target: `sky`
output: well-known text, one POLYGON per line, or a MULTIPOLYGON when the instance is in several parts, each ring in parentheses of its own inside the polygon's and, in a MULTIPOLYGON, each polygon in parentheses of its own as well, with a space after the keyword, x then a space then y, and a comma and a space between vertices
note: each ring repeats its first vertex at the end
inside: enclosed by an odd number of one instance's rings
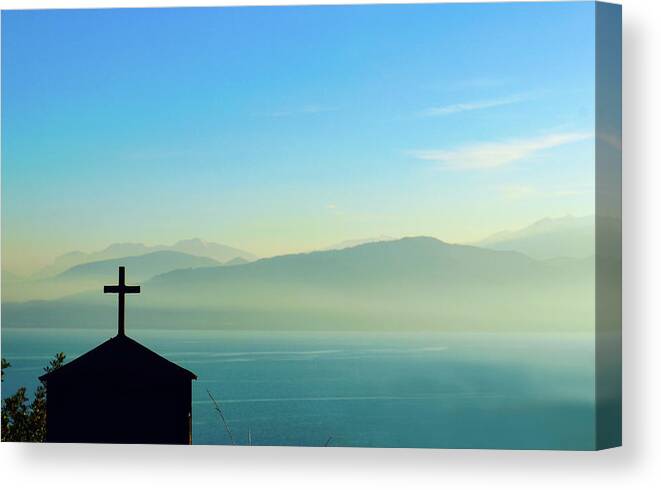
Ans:
POLYGON ((449 242, 471 242, 499 230, 518 228, 545 217, 594 214, 594 49, 594 3, 398 5, 316 7, 3 11, 2 17, 2 268, 24 274, 71 250, 94 251, 116 242, 170 243, 192 237, 228 244, 264 256, 308 250, 347 240, 377 236, 430 235, 449 242))

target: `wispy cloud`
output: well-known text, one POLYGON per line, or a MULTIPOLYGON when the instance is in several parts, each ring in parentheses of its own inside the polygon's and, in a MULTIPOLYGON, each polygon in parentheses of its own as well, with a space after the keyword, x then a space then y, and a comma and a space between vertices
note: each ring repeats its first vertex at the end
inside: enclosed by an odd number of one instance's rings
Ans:
POLYGON ((485 169, 502 167, 530 156, 540 151, 591 138, 594 134, 587 132, 568 132, 564 133, 547 134, 543 136, 525 139, 520 139, 497 142, 479 143, 449 150, 444 149, 422 150, 417 150, 410 152, 414 157, 422 160, 436 162, 444 168, 463 170, 464 169, 485 169))
POLYGON ((425 117, 440 117, 470 111, 479 110, 514 104, 530 99, 530 95, 520 94, 493 99, 468 102, 459 103, 448 105, 428 108, 420 112, 420 116, 425 117))
POLYGON ((284 110, 272 112, 267 114, 268 116, 273 117, 287 117, 299 115, 310 115, 323 113, 336 111, 336 108, 317 105, 312 104, 289 110, 284 110))

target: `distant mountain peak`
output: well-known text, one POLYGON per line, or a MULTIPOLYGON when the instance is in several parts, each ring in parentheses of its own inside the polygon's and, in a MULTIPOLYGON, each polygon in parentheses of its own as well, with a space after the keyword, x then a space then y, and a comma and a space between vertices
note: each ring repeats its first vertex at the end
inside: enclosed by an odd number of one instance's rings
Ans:
POLYGON ((121 249, 125 247, 141 247, 148 248, 143 243, 133 242, 118 242, 116 243, 112 243, 106 247, 103 251, 108 251, 117 249, 121 249))
POLYGON ((384 235, 378 235, 380 236, 367 238, 347 240, 322 248, 321 250, 340 250, 370 243, 382 242, 387 241, 393 241, 398 239, 393 237, 384 235))
POLYGON ((594 254, 594 226, 595 217, 591 215, 578 217, 569 214, 559 217, 546 217, 536 221, 529 225, 515 230, 506 230, 495 233, 473 245, 498 250, 513 250, 521 252, 538 259, 545 259, 563 257, 583 258, 594 254))
POLYGON ((59 274, 55 279, 80 276, 88 276, 93 277, 106 274, 111 278, 117 267, 125 264, 129 270, 133 279, 145 280, 157 274, 180 268, 221 265, 220 263, 210 258, 202 257, 171 250, 158 250, 141 255, 113 258, 76 265, 59 274))
POLYGON ((88 253, 77 251, 64 254, 56 258, 52 264, 37 272, 33 277, 38 278, 52 277, 77 265, 132 256, 137 256, 159 251, 174 251, 196 256, 209 258, 221 263, 240 257, 249 261, 258 258, 249 252, 226 245, 207 241, 196 237, 178 241, 172 245, 148 245, 138 242, 120 242, 112 243, 99 251, 88 253))

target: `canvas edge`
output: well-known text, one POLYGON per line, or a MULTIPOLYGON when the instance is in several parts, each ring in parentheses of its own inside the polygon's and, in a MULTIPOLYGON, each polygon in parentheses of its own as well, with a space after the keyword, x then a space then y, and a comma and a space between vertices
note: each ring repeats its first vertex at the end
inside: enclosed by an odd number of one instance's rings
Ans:
POLYGON ((599 450, 622 446, 622 145, 622 10, 621 5, 595 2, 595 220, 595 449, 599 450))

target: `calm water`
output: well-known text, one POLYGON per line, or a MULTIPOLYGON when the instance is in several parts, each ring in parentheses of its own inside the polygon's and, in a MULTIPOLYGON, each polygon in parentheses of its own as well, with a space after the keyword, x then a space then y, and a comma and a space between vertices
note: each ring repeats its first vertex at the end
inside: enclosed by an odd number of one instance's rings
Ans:
MULTIPOLYGON (((229 444, 229 437, 207 394, 208 389, 221 404, 236 441, 241 444, 266 445, 323 445, 329 440, 331 446, 529 448, 591 449, 594 438, 594 353, 591 336, 568 335, 564 336, 483 334, 472 335, 413 333, 405 335, 392 333, 176 331, 137 330, 129 333, 134 339, 198 374, 198 381, 193 383, 193 439, 196 444, 229 444)), ((22 385, 33 389, 42 368, 56 351, 65 351, 70 360, 110 337, 114 332, 74 330, 2 329, 2 355, 12 363, 2 387, 3 397, 22 385)))

